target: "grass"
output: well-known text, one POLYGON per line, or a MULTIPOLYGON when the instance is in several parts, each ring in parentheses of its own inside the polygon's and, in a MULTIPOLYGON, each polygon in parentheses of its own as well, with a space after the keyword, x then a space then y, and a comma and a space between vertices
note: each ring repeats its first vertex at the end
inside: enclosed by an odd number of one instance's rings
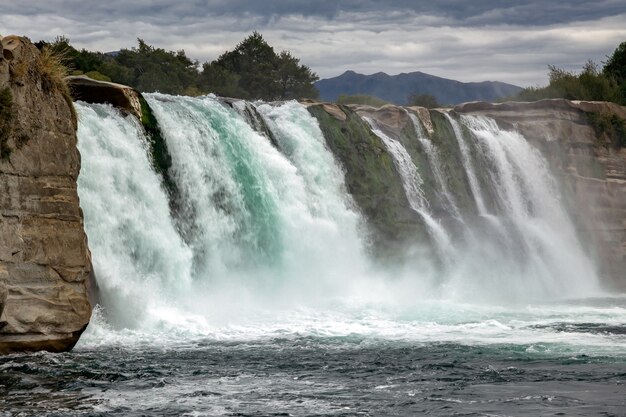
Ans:
POLYGON ((37 70, 41 77, 41 83, 43 91, 49 93, 59 92, 63 97, 70 108, 73 123, 75 130, 77 127, 77 115, 73 103, 69 87, 65 79, 69 73, 69 69, 66 64, 68 60, 64 53, 55 50, 48 46, 42 49, 38 61, 37 70))

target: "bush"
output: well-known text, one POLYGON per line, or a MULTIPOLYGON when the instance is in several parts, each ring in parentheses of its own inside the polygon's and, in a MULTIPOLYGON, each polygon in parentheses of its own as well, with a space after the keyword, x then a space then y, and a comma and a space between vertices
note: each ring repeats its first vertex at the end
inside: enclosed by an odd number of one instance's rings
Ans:
POLYGON ((408 96, 408 106, 418 106, 428 108, 434 108, 441 107, 437 100, 433 95, 429 94, 422 94, 416 93, 408 96))
POLYGON ((69 87, 64 77, 69 76, 69 71, 66 62, 67 58, 64 52, 49 46, 44 46, 41 50, 38 58, 37 67, 37 71, 40 75, 42 88, 44 92, 51 93, 57 92, 61 94, 63 98, 70 108, 71 115, 74 128, 77 128, 77 115, 73 103, 69 87))

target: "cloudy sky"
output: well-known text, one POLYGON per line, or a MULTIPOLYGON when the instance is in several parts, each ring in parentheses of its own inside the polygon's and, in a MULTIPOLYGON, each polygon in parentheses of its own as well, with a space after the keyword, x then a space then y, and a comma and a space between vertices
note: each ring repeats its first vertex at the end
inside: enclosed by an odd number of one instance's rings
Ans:
POLYGON ((174 50, 185 49, 189 56, 202 62, 214 59, 227 49, 231 49, 254 29, 261 32, 268 42, 278 50, 289 49, 323 78, 335 76, 349 69, 368 74, 380 71, 395 74, 402 72, 419 71, 462 81, 500 80, 523 86, 545 84, 548 63, 576 71, 590 58, 601 63, 626 37, 626 0, 534 0, 524 1, 502 0, 158 0, 0 0, 0 34, 21 34, 36 40, 52 40, 58 35, 67 35, 75 46, 102 51, 111 51, 134 46, 138 36, 153 45, 174 50))

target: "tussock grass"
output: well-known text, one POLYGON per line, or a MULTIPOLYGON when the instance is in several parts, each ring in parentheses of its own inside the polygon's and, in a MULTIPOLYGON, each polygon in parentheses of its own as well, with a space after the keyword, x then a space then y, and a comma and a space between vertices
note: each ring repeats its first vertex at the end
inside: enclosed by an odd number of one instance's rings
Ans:
POLYGON ((54 49, 49 46, 45 46, 41 51, 38 61, 38 71, 41 77, 41 84, 44 91, 50 93, 59 92, 70 107, 72 117, 72 121, 75 129, 77 128, 77 116, 71 95, 70 89, 65 79, 69 74, 69 69, 67 64, 68 58, 65 53, 54 49))

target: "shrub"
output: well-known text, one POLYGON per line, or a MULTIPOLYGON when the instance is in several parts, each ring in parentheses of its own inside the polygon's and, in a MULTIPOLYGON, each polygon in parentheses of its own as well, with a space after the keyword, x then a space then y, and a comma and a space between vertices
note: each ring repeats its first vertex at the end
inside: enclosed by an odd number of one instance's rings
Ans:
POLYGON ((65 79, 69 72, 66 62, 66 58, 63 52, 48 46, 44 46, 41 50, 39 55, 37 69, 41 79, 41 83, 43 91, 48 93, 59 92, 67 103, 70 109, 74 128, 77 128, 77 117, 68 85, 65 79))

